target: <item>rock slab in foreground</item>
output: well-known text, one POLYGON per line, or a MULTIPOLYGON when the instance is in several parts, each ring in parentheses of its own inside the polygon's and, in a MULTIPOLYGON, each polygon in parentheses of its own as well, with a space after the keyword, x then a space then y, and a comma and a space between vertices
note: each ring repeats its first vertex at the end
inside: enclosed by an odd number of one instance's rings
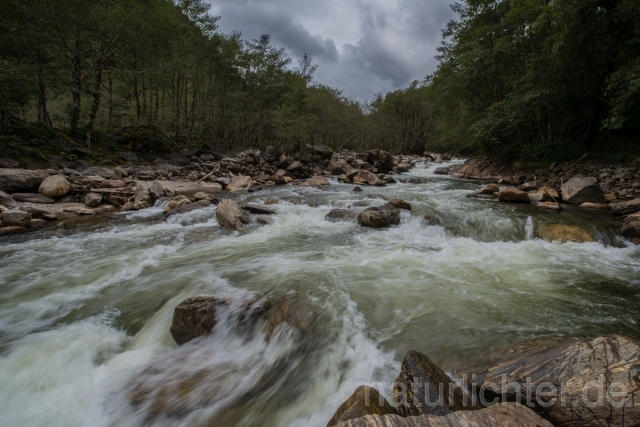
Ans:
POLYGON ((248 224, 249 220, 248 214, 234 201, 230 199, 225 199, 218 204, 216 212, 216 219, 221 226, 232 231, 244 231, 244 224, 248 224))
POLYGON ((425 355, 419 352, 412 350, 405 355, 401 367, 401 372, 394 385, 394 398, 398 405, 398 413, 405 417, 431 414, 440 416, 465 409, 464 392, 444 371, 437 366, 425 355))
POLYGON ((361 386, 344 402, 341 405, 326 426, 331 427, 341 422, 360 418, 369 415, 397 415, 398 411, 385 400, 376 389, 366 386, 361 386))
POLYGON ((338 427, 517 427, 553 427, 551 423, 541 418, 528 408, 513 403, 502 405, 497 405, 478 411, 460 411, 444 416, 424 415, 404 418, 396 415, 387 415, 383 416, 371 415, 337 424, 338 427))
POLYGON ((528 377, 534 386, 529 388, 530 400, 535 406, 534 411, 557 426, 563 427, 628 426, 640 426, 640 389, 640 342, 618 335, 613 335, 589 340, 567 341, 525 350, 507 356, 500 362, 477 375, 476 386, 495 384, 492 392, 487 391, 489 400, 504 393, 508 401, 517 401, 517 388, 521 388, 520 399, 526 403, 527 394, 525 384, 528 377), (553 395, 559 397, 552 402, 553 395), (626 393, 621 392, 626 387, 626 393))

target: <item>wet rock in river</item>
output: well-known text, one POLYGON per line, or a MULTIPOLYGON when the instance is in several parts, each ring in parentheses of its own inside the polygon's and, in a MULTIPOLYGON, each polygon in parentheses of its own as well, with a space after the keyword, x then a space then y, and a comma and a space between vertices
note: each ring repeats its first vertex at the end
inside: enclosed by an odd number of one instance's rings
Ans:
POLYGON ((43 195, 47 197, 54 198, 60 197, 65 195, 69 192, 71 187, 69 182, 64 176, 58 175, 53 175, 46 178, 40 185, 38 190, 39 194, 43 195))
POLYGON ((258 204, 246 203, 241 206, 242 209, 250 213, 250 214, 263 215, 271 215, 276 214, 276 211, 258 204))
POLYGON ((378 228, 382 228, 394 225, 398 225, 400 222, 400 211, 394 208, 393 210, 382 210, 374 211, 366 210, 359 213, 357 219, 359 224, 363 227, 378 228))
MULTIPOLYGON (((217 323, 217 311, 224 307, 229 307, 232 303, 232 299, 213 296, 196 296, 184 300, 175 308, 170 332, 174 340, 178 345, 182 345, 194 339, 208 335, 217 323)), ((261 293, 253 293, 234 307, 236 311, 233 318, 239 325, 254 321, 267 312, 271 307, 271 301, 261 293)))
POLYGON ((185 206, 191 204, 191 200, 186 197, 187 196, 179 195, 170 201, 165 207, 163 211, 164 214, 168 214, 172 211, 180 207, 185 206))
POLYGON ((562 206, 558 203, 554 202, 541 202, 536 205, 536 207, 552 211, 558 211, 562 210, 562 206))
POLYGON ((640 396, 638 377, 640 370, 640 343, 627 337, 614 335, 585 340, 567 341, 530 348, 506 356, 499 362, 478 372, 474 384, 478 389, 483 385, 493 384, 485 389, 488 400, 505 397, 508 402, 532 403, 534 411, 558 427, 633 426, 640 424, 640 407, 637 403, 640 396))
POLYGON ((16 226, 7 226, 5 227, 0 227, 0 237, 24 233, 30 230, 26 227, 16 226))
POLYGON ((237 191, 250 186, 252 181, 251 177, 247 176, 240 175, 233 177, 230 183, 226 186, 226 190, 231 191, 237 191))
POLYGON ((604 194, 598 183, 596 178, 590 177, 573 177, 561 186, 562 199, 567 202, 573 204, 581 204, 586 202, 599 203, 605 203, 604 194))
POLYGON ((330 185, 329 181, 323 176, 319 175, 316 175, 303 183, 299 185, 302 186, 311 187, 309 186, 317 187, 321 187, 330 185))
POLYGON ((426 178, 422 177, 412 176, 413 177, 401 178, 400 181, 401 183, 412 184, 424 184, 430 182, 430 180, 426 178))
POLYGON ((315 331, 320 325, 319 321, 322 317, 317 308, 305 294, 297 293, 292 293, 284 296, 275 301, 266 316, 266 321, 264 325, 264 330, 268 338, 271 338, 278 327, 286 325, 296 330, 309 338, 307 335, 315 331))
POLYGON ((376 186, 384 186, 385 182, 380 179, 377 175, 373 173, 363 169, 362 169, 353 177, 352 181, 354 184, 376 186))
POLYGON ((442 415, 465 409, 464 391, 424 354, 412 350, 406 354, 402 363, 400 374, 394 384, 394 398, 398 406, 398 413, 405 417, 427 414, 442 415))
POLYGON ((391 205, 396 208, 411 211, 412 209, 411 205, 407 202, 401 199, 393 199, 388 203, 391 205))
POLYGON ((351 221, 356 219, 360 211, 352 209, 343 209, 337 208, 339 209, 333 209, 325 216, 325 220, 332 222, 351 221))
POLYGON ((459 411, 444 416, 424 415, 412 417, 403 417, 395 415, 373 415, 342 422, 335 426, 342 427, 510 427, 514 426, 523 427, 553 427, 552 424, 537 415, 527 407, 511 403, 503 405, 497 405, 477 411, 459 411))
MULTIPOLYGON (((631 239, 640 240, 640 213, 629 216, 626 218, 624 223, 621 228, 621 232, 622 236, 626 237, 631 239)), ((640 243, 639 241, 635 243, 640 243)))
POLYGON ((376 389, 366 386, 361 386, 344 402, 341 405, 326 426, 331 427, 336 425, 341 422, 360 418, 369 415, 397 415, 398 411, 394 407, 390 405, 384 397, 380 395, 376 389))
POLYGON ((327 170, 334 175, 348 175, 355 170, 350 164, 343 160, 336 160, 336 161, 329 163, 327 170))
POLYGON ((543 239, 550 242, 558 241, 563 243, 566 242, 576 242, 578 243, 591 242, 595 241, 592 235, 579 227, 565 224, 550 224, 538 224, 535 231, 538 236, 543 239))
POLYGON ((500 192, 499 201, 503 202, 514 203, 532 203, 527 193, 521 190, 514 188, 505 188, 500 192))
POLYGON ((486 184, 481 188, 473 193, 473 194, 480 195, 486 195, 493 196, 494 193, 499 193, 500 191, 499 186, 496 184, 486 184))
POLYGON ((244 224, 248 224, 249 220, 248 214, 244 211, 241 208, 234 200, 226 199, 221 201, 218 205, 216 213, 216 219, 221 226, 229 230, 236 231, 244 231, 244 224))

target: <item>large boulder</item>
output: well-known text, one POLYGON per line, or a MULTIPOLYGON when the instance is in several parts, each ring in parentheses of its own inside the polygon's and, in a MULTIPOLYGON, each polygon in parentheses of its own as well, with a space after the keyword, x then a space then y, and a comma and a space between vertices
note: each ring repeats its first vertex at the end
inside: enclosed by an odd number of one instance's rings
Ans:
POLYGON ((349 175, 355 170, 350 164, 343 160, 339 160, 329 163, 327 170, 334 175, 349 175))
POLYGON ((67 194, 71 189, 69 181, 63 176, 59 175, 53 175, 46 178, 40 185, 38 190, 39 194, 43 195, 47 197, 54 198, 61 197, 67 194))
POLYGON ((244 211, 241 208, 235 201, 229 199, 225 199, 218 204, 216 212, 216 219, 221 226, 229 230, 236 231, 244 231, 244 224, 248 224, 249 220, 248 214, 244 211))
POLYGON ((374 388, 366 386, 361 386, 344 402, 341 405, 326 426, 331 427, 336 425, 341 422, 359 418, 369 415, 397 415, 398 411, 388 403, 386 399, 374 388))
POLYGON ((538 236, 543 239, 550 242, 558 241, 563 243, 566 242, 573 242, 582 243, 595 241, 592 235, 581 228, 571 225, 555 223, 542 223, 537 225, 535 231, 538 236))
POLYGON ((5 168, 0 168, 0 190, 9 193, 23 191, 36 190, 48 175, 43 171, 35 170, 13 169, 5 168))
POLYGON ((378 228, 382 228, 394 225, 398 225, 400 222, 400 210, 393 208, 395 209, 383 210, 366 210, 358 214, 357 221, 363 227, 378 228))
POLYGON ((247 176, 239 175, 232 178, 230 183, 226 186, 226 190, 231 191, 237 191, 245 188, 250 186, 252 181, 251 177, 247 176))
POLYGON ((394 166, 393 156, 389 153, 385 151, 379 150, 372 150, 367 155, 367 161, 381 172, 385 173, 391 171, 394 166))
POLYGON ((352 179, 353 184, 363 185, 378 186, 384 186, 386 183, 382 180, 375 174, 364 169, 361 169, 352 179))
POLYGON ((640 396, 638 376, 640 369, 640 342, 618 335, 614 335, 594 339, 572 340, 523 349, 509 354, 488 368, 477 373, 472 381, 477 390, 484 386, 487 401, 502 399, 510 402, 529 403, 534 411, 558 427, 633 426, 640 425, 640 407, 637 403, 640 396))
POLYGON ((459 411, 444 416, 424 415, 412 417, 403 417, 396 415, 371 415, 342 422, 335 426, 340 427, 516 427, 553 427, 552 424, 537 415, 531 410, 524 406, 509 403, 504 405, 497 405, 478 411, 459 411))
POLYGON ((19 211, 14 211, 10 212, 5 212, 0 214, 0 221, 6 226, 13 226, 29 228, 31 224, 32 214, 27 212, 19 211))
POLYGON ((168 203, 165 207, 163 211, 164 214, 168 214, 172 211, 180 207, 191 204, 191 200, 186 197, 187 196, 180 195, 178 196, 177 196, 168 203))
POLYGON ((399 414, 405 417, 429 414, 442 416, 455 411, 463 410, 467 406, 464 401, 464 391, 424 354, 412 350, 406 354, 402 363, 400 375, 395 382, 393 391, 399 414))
POLYGON ((521 190, 514 188, 505 188, 500 192, 499 201, 503 202, 514 203, 532 203, 527 193, 521 190))
POLYGON ((273 147, 269 146, 265 150, 261 152, 261 155, 265 161, 269 163, 276 162, 277 162, 282 154, 280 151, 273 147))
POLYGON ((614 215, 619 215, 617 216, 634 214, 640 211, 640 197, 632 200, 624 202, 612 204, 611 205, 614 215))
POLYGON ((234 320, 240 323, 244 323, 255 320, 267 312, 271 306, 270 300, 262 294, 254 292, 235 304, 231 299, 214 296, 198 296, 189 298, 183 301, 175 308, 170 332, 174 340, 178 345, 182 345, 194 339, 208 335, 218 322, 217 313, 222 307, 229 308, 233 313, 234 320))
POLYGON ((300 186, 311 187, 322 187, 330 185, 329 181, 323 176, 319 175, 318 175, 312 177, 300 185, 300 186))
POLYGON ((581 204, 586 202, 597 203, 603 203, 605 202, 603 190, 600 187, 596 178, 590 177, 573 177, 561 186, 562 199, 567 202, 573 204, 581 204))

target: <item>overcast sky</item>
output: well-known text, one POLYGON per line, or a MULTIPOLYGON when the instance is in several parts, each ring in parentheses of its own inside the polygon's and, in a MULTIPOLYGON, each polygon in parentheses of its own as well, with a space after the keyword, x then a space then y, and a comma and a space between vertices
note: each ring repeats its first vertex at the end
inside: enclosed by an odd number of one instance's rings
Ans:
POLYGON ((240 31, 245 39, 257 38, 262 34, 270 34, 274 44, 285 47, 297 66, 297 61, 306 51, 319 66, 315 76, 315 81, 345 90, 344 94, 365 101, 371 100, 376 92, 386 92, 407 86, 414 80, 419 80, 435 70, 437 62, 434 58, 441 39, 441 30, 449 20, 456 17, 449 6, 452 0, 208 0, 212 5, 212 14, 221 16, 219 23, 222 32, 240 31))

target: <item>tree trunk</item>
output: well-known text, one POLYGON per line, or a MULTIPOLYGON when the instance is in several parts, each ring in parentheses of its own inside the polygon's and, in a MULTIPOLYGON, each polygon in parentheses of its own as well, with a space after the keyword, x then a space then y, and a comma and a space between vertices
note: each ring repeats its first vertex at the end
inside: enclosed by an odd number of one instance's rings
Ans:
POLYGON ((80 46, 79 35, 76 39, 73 61, 72 80, 72 103, 70 127, 72 131, 77 129, 79 124, 81 109, 82 72, 82 60, 80 52, 80 46))
POLYGON ((99 60, 96 66, 96 73, 94 90, 93 95, 93 103, 90 114, 88 124, 86 130, 86 140, 87 148, 91 149, 91 141, 93 128, 98 112, 100 104, 101 98, 101 90, 103 70, 103 64, 102 60, 99 60))

